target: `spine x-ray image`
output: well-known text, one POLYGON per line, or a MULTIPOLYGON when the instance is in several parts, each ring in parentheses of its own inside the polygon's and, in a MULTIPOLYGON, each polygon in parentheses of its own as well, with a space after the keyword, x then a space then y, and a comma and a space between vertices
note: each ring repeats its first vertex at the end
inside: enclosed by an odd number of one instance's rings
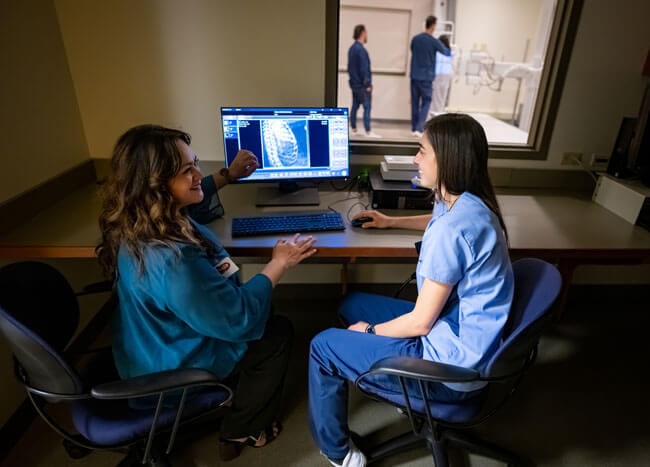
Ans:
POLYGON ((277 119, 261 121, 263 163, 265 168, 275 167, 276 168, 309 168, 309 157, 307 140, 308 130, 306 121, 289 121, 277 119))

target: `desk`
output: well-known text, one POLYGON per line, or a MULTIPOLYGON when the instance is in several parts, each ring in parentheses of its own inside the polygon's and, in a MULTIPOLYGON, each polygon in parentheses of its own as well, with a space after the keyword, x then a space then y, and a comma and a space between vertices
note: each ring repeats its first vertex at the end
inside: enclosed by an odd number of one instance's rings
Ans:
MULTIPOLYGON (((538 257, 558 265, 563 277, 562 303, 566 300, 568 289, 575 267, 580 264, 632 264, 646 262, 650 259, 650 232, 630 224, 591 201, 588 197, 568 194, 561 195, 539 191, 526 195, 503 192, 497 196, 510 237, 510 250, 512 259, 529 256, 538 257)), ((88 258, 94 256, 94 247, 99 243, 100 237, 97 221, 100 205, 94 184, 81 188, 40 213, 31 220, 0 237, 0 258, 88 258)), ((318 254, 309 261, 316 262, 335 262, 344 264, 341 281, 345 282, 345 265, 359 261, 416 263, 416 253, 412 245, 422 237, 420 232, 404 230, 365 230, 349 227, 343 232, 322 233, 317 235, 318 254)), ((305 210, 305 208, 255 208, 254 203, 257 185, 226 186, 220 193, 226 212, 226 216, 208 225, 220 238, 231 255, 247 260, 269 257, 277 236, 270 236, 233 239, 230 234, 231 217, 255 214, 305 210)), ((367 196, 345 191, 321 191, 321 206, 313 209, 326 209, 329 204, 343 214, 344 220, 349 209, 354 212, 362 206, 352 206, 356 202, 367 203, 367 196)), ((387 214, 421 214, 423 211, 396 211, 386 210, 387 214)))

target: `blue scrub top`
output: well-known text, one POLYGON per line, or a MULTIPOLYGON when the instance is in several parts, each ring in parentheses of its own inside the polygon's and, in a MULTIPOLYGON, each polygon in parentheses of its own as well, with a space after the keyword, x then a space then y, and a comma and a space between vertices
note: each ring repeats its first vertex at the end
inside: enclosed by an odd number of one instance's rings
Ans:
MULTIPOLYGON (((119 308, 113 320, 113 353, 119 374, 124 379, 159 371, 180 368, 202 368, 212 371, 219 379, 228 376, 247 349, 247 342, 262 337, 271 307, 272 285, 268 277, 258 274, 243 284, 236 273, 225 279, 215 268, 216 264, 228 255, 218 239, 209 229, 192 221, 194 226, 217 249, 216 257, 210 258, 196 246, 178 242, 174 248, 151 244, 144 246, 144 270, 140 270, 136 259, 125 246, 119 249, 117 261, 118 276, 116 287, 119 299, 119 308)), ((215 209, 218 199, 212 177, 206 177, 202 183, 205 195, 204 204, 195 206, 194 212, 203 214, 203 221, 211 220, 220 209, 215 209)))
MULTIPOLYGON (((464 191, 449 212, 444 203, 436 203, 433 217, 424 234, 418 264, 416 271, 418 292, 426 279, 455 286, 441 313, 428 335, 422 337, 424 359, 467 368, 482 369, 495 352, 500 342, 503 328, 507 319, 514 291, 514 280, 505 237, 496 215, 477 197, 464 191)), ((471 391, 485 386, 485 382, 468 383, 444 383, 450 388, 459 391, 471 391)))
POLYGON ((348 51, 348 62, 349 84, 351 88, 367 88, 371 86, 372 80, 371 68, 369 56, 365 48, 361 42, 355 41, 348 51))
POLYGON ((410 71, 410 78, 414 80, 434 81, 436 72, 436 52, 446 56, 451 56, 451 50, 448 48, 439 40, 427 33, 423 32, 413 37, 410 47, 412 53, 410 71))

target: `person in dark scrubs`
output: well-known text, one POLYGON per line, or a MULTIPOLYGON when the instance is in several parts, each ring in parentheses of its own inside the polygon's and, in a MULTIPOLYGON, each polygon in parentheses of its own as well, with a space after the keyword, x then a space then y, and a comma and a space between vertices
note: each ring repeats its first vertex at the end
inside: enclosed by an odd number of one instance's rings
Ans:
POLYGON ((435 77, 436 63, 436 52, 446 56, 451 56, 451 50, 432 35, 435 29, 437 20, 435 16, 428 16, 425 23, 425 31, 413 37, 410 47, 412 53, 410 70, 411 108, 411 121, 412 135, 421 138, 432 99, 432 88, 435 77))
POLYGON ((365 132, 365 136, 375 138, 379 138, 381 136, 371 131, 370 114, 371 110, 372 84, 372 76, 369 56, 367 51, 364 46, 368 40, 368 34, 365 26, 360 24, 354 27, 353 38, 355 41, 349 49, 348 54, 348 63, 349 83, 352 93, 352 107, 350 113, 350 121, 353 134, 357 134, 356 118, 359 107, 363 105, 363 119, 365 132))

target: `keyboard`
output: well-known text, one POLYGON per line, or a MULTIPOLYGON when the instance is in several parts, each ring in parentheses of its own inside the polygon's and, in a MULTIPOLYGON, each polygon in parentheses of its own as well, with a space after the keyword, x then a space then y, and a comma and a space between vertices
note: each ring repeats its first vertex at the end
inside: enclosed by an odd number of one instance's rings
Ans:
POLYGON ((317 212, 305 214, 295 214, 271 216, 247 217, 233 218, 232 223, 232 237, 237 237, 261 235, 276 234, 333 231, 345 230, 345 226, 341 215, 336 212, 328 211, 326 212, 317 212))

